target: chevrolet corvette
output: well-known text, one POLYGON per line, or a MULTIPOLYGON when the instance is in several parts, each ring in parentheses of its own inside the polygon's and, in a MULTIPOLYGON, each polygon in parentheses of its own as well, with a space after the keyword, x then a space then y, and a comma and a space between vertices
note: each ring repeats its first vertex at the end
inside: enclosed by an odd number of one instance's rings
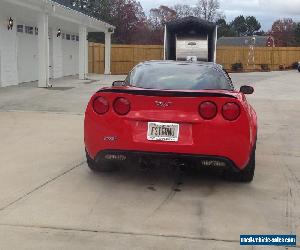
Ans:
POLYGON ((154 161, 167 160, 167 161, 214 168, 221 168, 227 180, 245 182, 251 182, 254 176, 255 166, 255 155, 257 135, 257 117, 255 111, 247 101, 245 94, 252 94, 254 91, 253 87, 244 85, 239 90, 235 90, 231 79, 226 71, 219 65, 214 63, 200 62, 158 61, 148 61, 139 64, 133 68, 124 81, 115 81, 111 87, 105 87, 101 89, 92 96, 86 108, 84 127, 84 139, 88 166, 94 171, 111 171, 126 163, 134 161, 148 163, 154 161))

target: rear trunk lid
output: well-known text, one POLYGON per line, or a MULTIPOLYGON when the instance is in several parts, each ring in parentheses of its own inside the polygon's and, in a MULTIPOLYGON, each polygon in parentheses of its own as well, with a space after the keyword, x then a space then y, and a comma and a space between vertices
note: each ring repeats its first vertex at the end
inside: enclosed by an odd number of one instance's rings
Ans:
POLYGON ((131 111, 126 117, 126 119, 145 121, 170 122, 189 123, 198 123, 203 120, 199 115, 198 108, 200 104, 205 101, 213 101, 219 106, 226 102, 232 101, 238 99, 238 93, 232 91, 218 90, 200 90, 198 91, 164 90, 144 89, 138 88, 106 88, 99 91, 99 94, 114 98, 119 97, 123 97, 127 99, 131 102, 131 111))

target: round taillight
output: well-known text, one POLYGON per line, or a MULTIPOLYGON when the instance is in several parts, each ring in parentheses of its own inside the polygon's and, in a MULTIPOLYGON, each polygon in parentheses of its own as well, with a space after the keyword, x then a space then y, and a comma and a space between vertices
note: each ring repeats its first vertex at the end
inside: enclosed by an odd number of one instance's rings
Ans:
POLYGON ((124 115, 128 114, 131 108, 131 105, 129 101, 125 98, 120 97, 122 98, 117 98, 114 102, 113 106, 116 113, 120 115, 124 115))
POLYGON ((208 120, 213 119, 217 114, 217 106, 214 102, 208 101, 201 103, 199 107, 199 113, 202 118, 208 120))
POLYGON ((229 121, 233 121, 237 119, 239 117, 240 113, 240 106, 238 104, 234 103, 226 103, 225 105, 224 103, 222 110, 222 114, 224 118, 225 119, 229 121))
POLYGON ((93 108, 95 112, 101 115, 106 113, 107 111, 108 113, 109 108, 109 104, 107 100, 103 97, 96 97, 93 102, 93 108))

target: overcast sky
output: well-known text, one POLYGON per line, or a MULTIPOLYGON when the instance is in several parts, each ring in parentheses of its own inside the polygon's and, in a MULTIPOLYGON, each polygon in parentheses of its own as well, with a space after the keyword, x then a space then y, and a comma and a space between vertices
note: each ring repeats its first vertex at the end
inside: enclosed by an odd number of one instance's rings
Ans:
MULTIPOLYGON (((300 0, 219 0, 221 4, 221 11, 226 15, 227 21, 231 21, 235 17, 239 15, 255 15, 262 25, 262 27, 266 32, 270 29, 273 22, 274 21, 279 18, 290 17, 295 21, 300 22, 300 0)), ((161 5, 165 5, 172 6, 177 3, 193 5, 198 1, 196 0, 139 0, 147 15, 151 8, 159 7, 157 6, 161 5)))

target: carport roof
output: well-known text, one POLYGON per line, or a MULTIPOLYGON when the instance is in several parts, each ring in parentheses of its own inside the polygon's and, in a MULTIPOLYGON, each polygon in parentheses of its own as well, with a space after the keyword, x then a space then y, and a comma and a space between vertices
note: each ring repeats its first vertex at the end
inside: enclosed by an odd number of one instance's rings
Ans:
POLYGON ((172 21, 167 23, 166 25, 169 31, 177 32, 175 31, 178 30, 182 30, 186 28, 186 27, 195 26, 209 31, 213 31, 215 29, 216 25, 215 23, 211 22, 198 18, 197 17, 189 16, 190 17, 185 17, 180 19, 176 19, 172 21))
POLYGON ((106 32, 116 28, 114 26, 95 18, 88 15, 73 8, 69 7, 64 4, 68 0, 32 0, 28 1, 20 0, 0 0, 1 1, 24 8, 30 9, 34 11, 42 12, 46 12, 49 16, 54 17, 70 22, 75 23, 79 25, 83 25, 89 28, 94 31, 106 32))
POLYGON ((60 6, 64 8, 74 12, 78 15, 83 15, 87 16, 92 19, 95 20, 96 20, 102 24, 104 24, 106 27, 115 29, 115 27, 105 22, 104 22, 98 18, 95 17, 88 14, 88 12, 79 8, 75 7, 72 5, 70 0, 47 0, 50 2, 60 6))

